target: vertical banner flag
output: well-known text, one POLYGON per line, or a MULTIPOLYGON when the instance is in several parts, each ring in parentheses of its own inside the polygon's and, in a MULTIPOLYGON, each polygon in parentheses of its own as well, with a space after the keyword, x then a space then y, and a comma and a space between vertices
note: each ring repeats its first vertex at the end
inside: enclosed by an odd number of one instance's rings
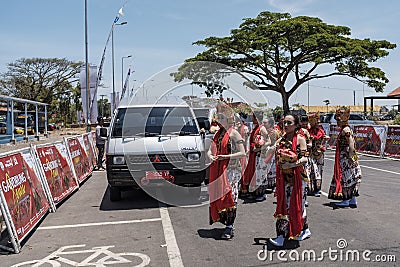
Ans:
POLYGON ((18 241, 21 241, 34 227, 46 213, 50 209, 50 205, 46 196, 39 173, 35 165, 35 162, 30 152, 30 148, 22 152, 0 157, 0 178, 2 199, 5 199, 12 223, 16 231, 18 241))
POLYGON ((89 119, 91 124, 97 121, 98 112, 97 105, 97 66, 93 65, 92 64, 89 68, 89 94, 90 98, 91 99, 87 100, 86 83, 86 68, 85 66, 81 67, 80 76, 81 95, 82 101, 82 106, 83 114, 85 121, 86 124, 88 116, 86 113, 87 102, 88 100, 89 101, 89 105, 93 100, 92 106, 89 110, 90 115, 89 119))
POLYGON ((395 158, 400 159, 400 126, 389 126, 387 132, 386 141, 385 143, 384 156, 392 157, 395 158))
POLYGON ((128 73, 126 78, 122 89, 121 96, 120 100, 122 100, 126 92, 126 88, 127 89, 130 76, 130 73, 131 71, 129 67, 128 73))
MULTIPOLYGON (((124 15, 123 13, 123 9, 127 3, 129 1, 125 1, 123 5, 119 10, 112 24, 111 29, 107 38, 107 39, 103 52, 96 79, 96 86, 93 94, 97 96, 97 89, 99 85, 102 78, 102 75, 103 67, 106 55, 106 51, 111 37, 112 35, 113 28, 115 23, 117 23, 120 17, 124 15)), ((93 98, 90 104, 90 112, 97 112, 97 98, 96 101, 95 102, 93 98)), ((112 105, 115 103, 111 103, 111 110, 113 111, 115 107, 112 105)), ((92 121, 95 122, 95 121, 96 120, 92 121)), ((115 98, 110 98, 113 99, 115 98)))
POLYGON ((330 139, 328 141, 328 147, 336 148, 335 147, 337 138, 341 129, 339 126, 335 125, 330 125, 329 134, 330 139))

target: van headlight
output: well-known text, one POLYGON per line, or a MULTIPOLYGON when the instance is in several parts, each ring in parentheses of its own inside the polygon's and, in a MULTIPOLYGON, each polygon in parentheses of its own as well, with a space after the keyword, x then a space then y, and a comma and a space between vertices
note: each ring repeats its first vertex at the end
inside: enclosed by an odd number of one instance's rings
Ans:
POLYGON ((198 153, 188 153, 187 155, 187 159, 189 162, 198 161, 200 160, 200 154, 198 153))
POLYGON ((113 159, 113 164, 116 165, 121 165, 125 164, 125 157, 123 156, 114 156, 113 159))

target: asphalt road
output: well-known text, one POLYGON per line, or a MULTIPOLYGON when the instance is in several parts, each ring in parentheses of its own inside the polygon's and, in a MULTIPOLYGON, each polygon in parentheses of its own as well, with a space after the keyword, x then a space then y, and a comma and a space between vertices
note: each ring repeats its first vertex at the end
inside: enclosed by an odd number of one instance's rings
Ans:
MULTIPOLYGON (((400 181, 400 161, 360 156, 363 177, 357 209, 346 208, 340 209, 333 208, 334 201, 327 199, 326 194, 319 197, 309 197, 308 216, 312 237, 302 242, 287 242, 282 250, 277 251, 270 245, 264 246, 268 237, 275 237, 275 221, 273 217, 275 207, 273 195, 269 195, 265 202, 247 203, 240 199, 235 227, 235 237, 230 241, 219 240, 218 236, 224 227, 220 224, 208 225, 208 216, 207 192, 205 187, 199 202, 187 204, 183 207, 166 206, 140 192, 124 192, 122 201, 114 203, 109 201, 105 172, 96 172, 70 197, 58 207, 56 213, 49 213, 24 244, 20 254, 0 255, 0 266, 79 266, 115 266, 264 266, 268 265, 313 266, 395 266, 400 259, 399 201, 400 181)), ((333 170, 333 151, 327 151, 323 181, 323 191, 327 194, 333 170)))

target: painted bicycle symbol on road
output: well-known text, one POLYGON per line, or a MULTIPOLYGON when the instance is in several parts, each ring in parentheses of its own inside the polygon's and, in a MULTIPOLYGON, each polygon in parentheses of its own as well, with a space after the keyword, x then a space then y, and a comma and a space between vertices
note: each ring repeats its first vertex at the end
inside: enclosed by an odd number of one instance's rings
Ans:
POLYGON ((123 264, 127 266, 138 267, 148 266, 150 262, 150 257, 144 254, 131 252, 121 253, 115 253, 109 250, 115 246, 104 246, 94 247, 90 249, 82 250, 72 250, 75 249, 87 246, 83 244, 79 245, 64 246, 42 259, 23 262, 12 266, 12 267, 27 266, 37 267, 42 266, 51 266, 55 267, 68 266, 89 266, 104 267, 108 265, 114 265, 123 264), (65 257, 68 255, 75 255, 75 259, 79 255, 83 255, 86 254, 91 254, 79 262, 65 257), (130 263, 135 265, 127 265, 130 263))

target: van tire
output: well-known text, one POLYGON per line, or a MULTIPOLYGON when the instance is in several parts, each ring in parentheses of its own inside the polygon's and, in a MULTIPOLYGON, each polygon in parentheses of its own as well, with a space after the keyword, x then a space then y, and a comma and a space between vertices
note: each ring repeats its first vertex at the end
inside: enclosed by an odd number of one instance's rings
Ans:
POLYGON ((122 200, 121 199, 121 190, 117 187, 115 187, 109 186, 110 197, 110 201, 113 202, 122 200))

